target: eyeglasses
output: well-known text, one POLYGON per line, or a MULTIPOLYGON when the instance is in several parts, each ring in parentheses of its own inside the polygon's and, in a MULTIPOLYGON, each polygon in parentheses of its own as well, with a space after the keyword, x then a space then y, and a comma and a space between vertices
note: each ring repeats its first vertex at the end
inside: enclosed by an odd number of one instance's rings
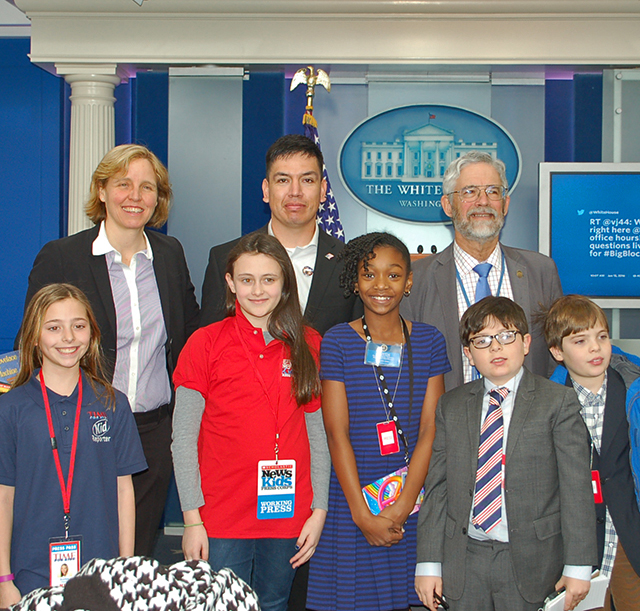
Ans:
POLYGON ((517 334, 521 332, 514 330, 506 330, 508 331, 503 331, 495 335, 482 335, 470 338, 469 342, 477 349, 485 349, 490 347, 494 338, 501 345, 507 345, 513 343, 516 339, 517 334))
POLYGON ((458 191, 452 191, 449 195, 456 193, 460 195, 461 199, 466 202, 474 202, 478 200, 482 192, 484 192, 489 200, 494 201, 498 201, 503 199, 506 193, 506 188, 502 186, 491 185, 483 186, 471 185, 464 187, 458 191))

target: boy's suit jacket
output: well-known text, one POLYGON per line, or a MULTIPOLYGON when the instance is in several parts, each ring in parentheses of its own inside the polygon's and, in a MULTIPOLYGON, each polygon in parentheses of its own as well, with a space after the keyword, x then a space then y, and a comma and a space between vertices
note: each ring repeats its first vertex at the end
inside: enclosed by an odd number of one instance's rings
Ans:
MULTIPOLYGON (((594 506, 589 465, 589 440, 575 393, 525 370, 516 395, 508 433, 505 470, 505 499, 509 530, 510 550, 518 589, 525 600, 532 603, 540 602, 553 591, 564 565, 595 565, 597 561, 594 506)), ((417 562, 442 562, 444 595, 455 600, 460 597, 464 589, 469 517, 473 499, 480 431, 484 381, 480 379, 457 388, 441 396, 436 413, 436 435, 428 474, 425 485, 425 500, 419 513, 417 562)))
MULTIPOLYGON (((604 499, 604 503, 596 504, 597 535, 599 558, 598 563, 602 562, 604 547, 605 522, 606 506, 608 508, 621 543, 630 562, 636 572, 640 577, 640 514, 636 500, 632 473, 629 459, 630 451, 629 428, 626 411, 626 388, 624 380, 617 371, 609 366, 606 400, 600 454, 594 450, 593 461, 593 468, 599 471, 604 499)), ((565 384, 573 390, 570 377, 566 373, 565 384)))
MULTIPOLYGON (((85 293, 93 309, 102 335, 101 342, 106 362, 105 372, 107 379, 112 380, 116 355, 117 330, 115 308, 105 256, 93 256, 92 245, 99 232, 99 225, 90 229, 45 244, 37 256, 30 274, 25 308, 37 290, 50 283, 63 282, 73 284, 85 293)), ((198 328, 199 309, 181 244, 177 239, 154 231, 146 231, 153 253, 153 264, 168 338, 166 347, 168 372, 171 376, 181 350, 191 333, 198 328)))

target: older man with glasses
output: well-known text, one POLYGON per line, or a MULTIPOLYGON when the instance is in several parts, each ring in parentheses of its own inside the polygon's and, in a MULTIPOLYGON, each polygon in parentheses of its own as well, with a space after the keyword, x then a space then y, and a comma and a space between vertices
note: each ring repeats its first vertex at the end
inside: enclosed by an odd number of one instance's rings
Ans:
POLYGON ((439 254, 420 260, 413 266, 414 280, 411 296, 403 302, 403 313, 407 318, 432 324, 442 332, 447 342, 448 357, 453 370, 445 376, 445 387, 449 390, 473 379, 478 375, 462 352, 459 336, 459 320, 470 305, 489 295, 509 297, 523 307, 532 332, 532 346, 525 363, 530 370, 540 375, 548 376, 551 372, 552 362, 539 326, 531 318, 543 306, 551 303, 563 294, 555 263, 549 258, 536 252, 508 247, 501 244, 499 238, 510 203, 504 163, 488 154, 472 151, 452 162, 444 174, 442 204, 444 212, 452 219, 455 231, 454 242, 439 254))

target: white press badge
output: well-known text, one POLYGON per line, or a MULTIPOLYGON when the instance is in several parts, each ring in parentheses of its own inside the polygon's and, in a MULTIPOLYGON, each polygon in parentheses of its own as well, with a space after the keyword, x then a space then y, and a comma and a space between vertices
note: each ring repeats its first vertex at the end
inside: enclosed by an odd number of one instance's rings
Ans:
POLYGON ((277 460, 259 460, 258 470, 257 519, 270 519, 289 518, 294 516, 296 475, 296 460, 277 460))
POLYGON ((366 345, 364 363, 366 365, 393 367, 397 368, 400 367, 403 346, 400 344, 390 344, 378 343, 371 341, 367 341, 366 345))
POLYGON ((50 540, 49 547, 50 579, 50 586, 64 586, 66 582, 77 574, 81 566, 81 537, 73 537, 71 538, 54 538, 50 540))

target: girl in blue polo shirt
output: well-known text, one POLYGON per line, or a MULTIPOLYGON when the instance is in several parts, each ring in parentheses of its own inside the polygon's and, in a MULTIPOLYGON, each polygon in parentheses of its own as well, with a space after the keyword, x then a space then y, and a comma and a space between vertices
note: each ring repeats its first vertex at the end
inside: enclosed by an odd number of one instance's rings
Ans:
POLYGON ((53 284, 44 287, 34 295, 25 313, 20 340, 20 369, 10 391, 0 398, 0 608, 19 602, 21 596, 36 588, 62 584, 62 566, 66 565, 65 581, 73 576, 84 562, 96 557, 108 558, 133 554, 135 523, 135 505, 131 474, 147 468, 132 414, 125 396, 112 388, 102 375, 100 363, 100 333, 87 298, 78 288, 67 284, 53 284))

